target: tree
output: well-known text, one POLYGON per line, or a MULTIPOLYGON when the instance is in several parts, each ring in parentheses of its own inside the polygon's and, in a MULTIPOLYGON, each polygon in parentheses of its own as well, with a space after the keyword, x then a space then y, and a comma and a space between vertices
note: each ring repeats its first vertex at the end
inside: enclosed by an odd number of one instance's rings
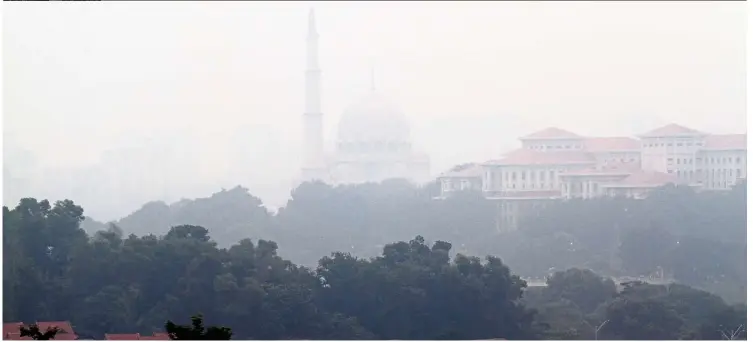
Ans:
POLYGON ((177 325, 171 321, 168 320, 165 325, 165 329, 169 335, 171 340, 230 340, 232 336, 232 329, 225 327, 220 327, 212 326, 205 329, 202 315, 199 314, 191 317, 191 325, 177 325))
POLYGON ((32 324, 27 327, 21 326, 20 329, 20 337, 29 337, 35 340, 53 340, 58 333, 65 333, 64 330, 57 327, 49 327, 43 332, 41 332, 37 324, 32 324))

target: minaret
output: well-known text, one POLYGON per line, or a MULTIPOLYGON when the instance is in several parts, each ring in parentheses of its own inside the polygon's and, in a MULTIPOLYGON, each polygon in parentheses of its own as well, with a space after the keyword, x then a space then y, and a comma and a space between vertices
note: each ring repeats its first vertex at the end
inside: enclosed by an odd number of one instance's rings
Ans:
POLYGON ((321 111, 320 102, 321 71, 319 66, 318 49, 318 33, 317 31, 314 10, 310 9, 308 18, 307 55, 305 77, 305 109, 303 117, 304 139, 304 150, 305 152, 302 170, 303 181, 321 179, 326 171, 326 167, 323 156, 323 115, 321 111))

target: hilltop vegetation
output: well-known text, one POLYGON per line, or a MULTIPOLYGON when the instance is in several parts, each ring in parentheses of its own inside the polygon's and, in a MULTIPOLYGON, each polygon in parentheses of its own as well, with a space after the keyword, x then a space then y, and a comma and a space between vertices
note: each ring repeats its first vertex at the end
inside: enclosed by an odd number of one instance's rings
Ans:
MULTIPOLYGON (((217 193, 208 198, 181 201, 171 205, 154 201, 114 224, 126 233, 163 235, 173 226, 188 224, 206 227, 220 247, 228 247, 244 237, 278 242, 282 256, 298 264, 314 267, 321 257, 335 251, 343 251, 359 257, 377 257, 386 245, 396 241, 407 241, 419 234, 429 240, 451 241, 457 252, 469 255, 496 255, 523 277, 543 279, 552 272, 575 267, 589 269, 606 276, 619 277, 660 276, 719 294, 729 302, 745 302, 746 274, 746 196, 744 183, 727 192, 695 192, 686 187, 670 186, 656 190, 647 200, 611 199, 576 200, 554 203, 543 209, 535 216, 523 220, 517 232, 497 232, 497 212, 494 203, 474 193, 462 193, 445 200, 432 200, 437 191, 436 183, 420 188, 398 179, 376 184, 333 187, 320 183, 307 183, 294 190, 287 205, 275 214, 269 213, 258 199, 240 187, 217 193)), ((109 227, 87 219, 84 226, 90 234, 109 227)))
POLYGON ((151 332, 163 329, 165 321, 203 313, 207 324, 232 327, 235 339, 585 339, 598 338, 641 339, 718 339, 733 332, 745 322, 746 306, 728 304, 719 297, 700 289, 707 288, 744 302, 745 278, 745 184, 725 193, 695 193, 679 186, 660 189, 647 200, 605 199, 556 203, 523 223, 524 229, 509 233, 496 232, 494 206, 476 194, 461 194, 444 201, 431 200, 432 188, 416 188, 397 180, 386 183, 334 188, 313 182, 296 189, 289 204, 274 216, 243 188, 227 190, 203 199, 167 205, 153 202, 113 225, 86 223, 99 229, 88 234, 81 228, 84 210, 69 200, 54 202, 24 198, 15 209, 3 207, 4 280, 3 308, 6 321, 71 320, 83 336, 101 336, 105 333, 151 332), (654 285, 638 282, 615 284, 607 275, 648 275, 658 270, 682 284, 654 285), (520 276, 544 276, 553 271, 546 287, 527 288, 520 276), (496 255, 481 258, 471 255, 496 255))

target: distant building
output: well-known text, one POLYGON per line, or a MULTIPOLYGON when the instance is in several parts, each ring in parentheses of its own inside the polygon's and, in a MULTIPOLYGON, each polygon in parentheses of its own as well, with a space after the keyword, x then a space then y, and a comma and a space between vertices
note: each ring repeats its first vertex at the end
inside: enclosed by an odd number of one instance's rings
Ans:
POLYGON ((498 201, 501 215, 498 226, 500 230, 517 229, 520 217, 553 200, 610 196, 625 196, 635 198, 645 198, 650 190, 668 184, 684 184, 702 190, 725 190, 746 177, 747 170, 746 151, 747 134, 712 135, 674 124, 671 124, 640 135, 636 139, 628 137, 585 137, 557 128, 548 128, 521 138, 522 147, 506 154, 501 158, 480 164, 481 169, 475 168, 449 171, 439 177, 441 188, 441 199, 456 191, 476 188, 468 184, 481 184, 481 192, 489 199, 498 201))
POLYGON ((346 108, 339 123, 336 145, 334 153, 325 153, 323 145, 323 115, 321 111, 320 81, 321 75, 318 53, 318 36, 313 9, 309 14, 309 20, 307 44, 307 62, 305 95, 304 132, 304 159, 301 171, 301 182, 318 180, 331 184, 346 184, 370 182, 379 182, 386 179, 400 178, 418 182, 430 181, 428 156, 415 150, 411 140, 410 126, 403 112, 396 105, 377 93, 372 81, 372 91, 346 108))

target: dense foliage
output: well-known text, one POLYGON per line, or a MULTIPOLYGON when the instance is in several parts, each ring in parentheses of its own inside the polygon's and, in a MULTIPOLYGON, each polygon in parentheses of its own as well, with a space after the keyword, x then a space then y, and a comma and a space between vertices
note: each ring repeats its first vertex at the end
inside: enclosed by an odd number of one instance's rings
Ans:
MULTIPOLYGON (((290 204, 273 216, 241 187, 204 199, 169 206, 169 215, 135 213, 125 220, 131 227, 169 227, 156 234, 125 235, 123 226, 103 225, 88 234, 82 229, 83 209, 68 200, 51 203, 30 198, 21 200, 16 208, 3 207, 4 290, 3 299, 4 321, 72 321, 78 335, 100 337, 105 333, 148 333, 163 330, 167 321, 203 314, 207 326, 231 327, 233 339, 553 339, 717 339, 734 334, 744 339, 745 305, 732 305, 697 287, 745 287, 745 188, 725 193, 698 194, 674 187, 660 190, 647 200, 605 199, 554 204, 524 223, 524 230, 500 234, 495 227, 494 205, 475 194, 463 194, 444 201, 431 200, 431 188, 418 189, 396 180, 382 184, 332 188, 319 183, 305 184, 294 191, 290 204), (598 275, 646 275, 658 269, 684 284, 654 285, 640 282, 618 283, 598 275), (510 270, 530 277, 550 274, 546 287, 526 287, 526 283, 510 270), (308 269, 281 256, 307 261, 319 252, 317 266, 308 269), (503 256, 481 259, 470 254, 503 256), (241 241, 228 240, 236 233, 241 241), (216 242, 215 231, 224 241, 216 242)), ((199 327, 172 325, 173 329, 207 339, 202 320, 199 327)))
MULTIPOLYGON (((174 226, 187 224, 206 227, 220 247, 228 247, 242 238, 261 239, 279 242, 281 255, 297 264, 314 267, 321 257, 335 251, 347 252, 360 257, 377 257, 385 245, 420 235, 430 240, 451 241, 457 252, 472 255, 496 255, 524 278, 544 278, 553 272, 575 267, 591 269, 598 273, 615 277, 663 277, 716 293, 731 302, 746 302, 746 201, 745 182, 730 191, 696 193, 688 187, 669 186, 656 190, 646 201, 621 198, 567 201, 553 203, 521 221, 520 230, 509 232, 498 230, 496 204, 475 193, 462 193, 445 200, 432 199, 437 193, 436 183, 419 189, 401 180, 390 180, 383 183, 333 187, 320 183, 306 183, 294 190, 287 205, 274 215, 267 211, 260 200, 239 187, 217 193, 208 198, 181 201, 171 205, 153 202, 115 223, 126 233, 162 235, 174 226)), ((91 234, 108 226, 88 219, 82 225, 91 234)))

